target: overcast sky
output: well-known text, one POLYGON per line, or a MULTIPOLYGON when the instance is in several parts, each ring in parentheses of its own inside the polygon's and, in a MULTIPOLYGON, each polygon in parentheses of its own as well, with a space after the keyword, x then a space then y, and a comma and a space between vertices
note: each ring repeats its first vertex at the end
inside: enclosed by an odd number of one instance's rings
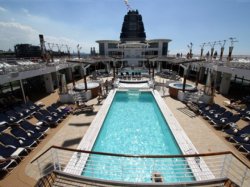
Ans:
MULTIPOLYGON (((76 51, 76 45, 80 44, 84 52, 90 53, 90 47, 95 47, 98 51, 98 46, 95 41, 104 39, 109 40, 119 40, 122 25, 124 16, 127 12, 127 8, 123 0, 0 0, 0 49, 5 50, 11 48, 18 43, 26 43, 39 45, 39 34, 43 34, 45 38, 46 42, 52 43, 65 44, 71 46, 71 51, 76 51)), ((189 51, 187 45, 191 42, 194 44, 193 49, 194 53, 199 53, 201 44, 205 42, 212 42, 222 40, 228 40, 229 37, 236 37, 239 42, 235 43, 234 54, 245 54, 250 55, 250 0, 129 0, 128 3, 132 9, 138 9, 143 18, 147 39, 171 39, 172 41, 169 45, 170 54, 175 54, 178 52, 186 54, 189 51)), ((228 53, 229 42, 227 42, 225 52, 228 53)), ((215 50, 219 51, 220 46, 216 45, 215 50)), ((211 48, 207 46, 204 51, 206 52, 211 48)))

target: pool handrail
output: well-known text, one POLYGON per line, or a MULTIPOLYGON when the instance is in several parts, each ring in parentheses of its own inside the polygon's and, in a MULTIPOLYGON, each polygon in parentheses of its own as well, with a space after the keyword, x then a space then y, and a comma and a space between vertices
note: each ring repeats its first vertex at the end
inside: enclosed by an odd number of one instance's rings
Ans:
POLYGON ((67 151, 84 153, 89 154, 103 155, 110 156, 118 157, 143 158, 180 158, 197 157, 216 156, 230 154, 236 158, 239 161, 246 167, 250 170, 250 166, 243 162, 237 155, 230 151, 215 152, 209 153, 194 154, 180 155, 137 155, 121 154, 104 152, 100 152, 83 150, 68 148, 52 145, 42 153, 30 162, 33 163, 49 151, 54 148, 55 149, 63 150, 67 151))

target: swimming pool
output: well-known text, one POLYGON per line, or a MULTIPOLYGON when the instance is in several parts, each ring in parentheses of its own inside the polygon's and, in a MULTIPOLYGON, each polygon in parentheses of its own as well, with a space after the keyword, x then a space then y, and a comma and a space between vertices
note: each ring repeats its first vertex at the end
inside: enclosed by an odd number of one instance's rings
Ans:
MULTIPOLYGON (((182 154, 182 153, 174 137, 151 92, 139 92, 133 91, 131 92, 116 92, 115 96, 104 121, 94 145, 91 151, 136 155, 165 155, 182 154)), ((100 164, 95 164, 95 171, 93 174, 93 164, 90 168, 87 164, 81 175, 84 176, 110 180, 120 180, 120 176, 114 175, 110 175, 110 167, 115 171, 124 169, 118 166, 117 162, 125 163, 129 163, 130 168, 126 168, 126 172, 121 171, 123 176, 123 180, 131 182, 150 182, 149 179, 153 172, 157 172, 164 169, 166 172, 166 168, 162 168, 161 164, 157 164, 157 167, 149 168, 150 162, 159 163, 161 159, 146 159, 124 158, 118 158, 103 156, 93 156, 91 155, 88 160, 88 163, 98 163, 100 164), (134 176, 135 172, 132 171, 136 168, 140 168, 140 176, 134 176)), ((195 180, 190 169, 181 165, 177 165, 173 162, 172 167, 167 169, 172 173, 176 171, 176 178, 169 178, 163 174, 163 178, 168 182, 189 181, 195 180), (178 178, 179 170, 186 170, 189 175, 184 178, 178 178)), ((183 159, 178 159, 182 162, 183 159)))

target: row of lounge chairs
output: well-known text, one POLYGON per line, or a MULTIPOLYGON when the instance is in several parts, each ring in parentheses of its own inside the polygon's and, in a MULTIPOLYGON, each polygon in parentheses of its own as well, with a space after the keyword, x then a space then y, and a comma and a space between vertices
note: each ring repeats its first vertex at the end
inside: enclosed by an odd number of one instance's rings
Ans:
POLYGON ((199 112, 203 117, 203 118, 208 120, 214 127, 215 128, 219 130, 223 129, 228 128, 231 126, 236 126, 236 122, 238 122, 241 118, 241 114, 233 114, 232 112, 228 111, 223 107, 217 104, 208 105, 204 104, 201 104, 199 108, 199 112))
POLYGON ((224 132, 228 135, 224 138, 230 142, 233 143, 238 150, 245 153, 245 155, 249 160, 250 158, 250 124, 248 124, 248 125, 241 129, 239 129, 236 127, 232 127, 228 129, 224 130, 224 132))
POLYGON ((124 73, 122 71, 118 77, 125 80, 138 79, 139 81, 142 77, 141 72, 132 72, 131 74, 128 72, 124 73))
POLYGON ((27 103, 13 109, 5 113, 0 113, 0 172, 5 174, 18 164, 22 157, 28 154, 31 150, 35 148, 38 144, 45 136, 50 127, 54 127, 58 125, 71 111, 67 108, 63 108, 56 103, 49 106, 45 108, 37 105, 31 102, 27 102, 27 103), (34 125, 27 120, 28 116, 36 118, 38 122, 34 125))
POLYGON ((249 120, 250 111, 248 107, 243 110, 239 110, 237 114, 233 114, 232 112, 228 111, 224 108, 216 104, 211 105, 207 105, 203 103, 199 105, 199 113, 206 119, 217 129, 222 130, 226 135, 225 139, 232 143, 233 143, 238 150, 246 153, 246 157, 250 160, 250 124, 249 124, 240 130, 236 124, 240 119, 245 119, 249 120))
POLYGON ((9 133, 5 132, 1 132, 0 135, 0 168, 1 174, 5 174, 7 173, 17 165, 25 155, 26 155, 37 146, 40 141, 46 136, 46 132, 48 131, 49 127, 44 124, 38 125, 34 125, 29 122, 25 120, 22 121, 18 123, 20 124, 13 125, 10 127, 10 131, 9 133))

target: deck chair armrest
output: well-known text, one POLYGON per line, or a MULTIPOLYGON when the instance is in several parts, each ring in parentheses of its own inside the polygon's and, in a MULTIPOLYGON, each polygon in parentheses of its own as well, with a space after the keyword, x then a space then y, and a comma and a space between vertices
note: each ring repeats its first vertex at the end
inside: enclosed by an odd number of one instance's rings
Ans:
POLYGON ((29 133, 33 133, 31 134, 36 133, 34 131, 30 130, 25 130, 29 133))
POLYGON ((25 140, 25 138, 23 137, 15 136, 17 140, 25 140))
POLYGON ((52 120, 52 117, 50 116, 45 116, 46 119, 51 120, 52 120))
POLYGON ((18 148, 12 145, 5 145, 6 147, 10 147, 16 149, 18 148))

